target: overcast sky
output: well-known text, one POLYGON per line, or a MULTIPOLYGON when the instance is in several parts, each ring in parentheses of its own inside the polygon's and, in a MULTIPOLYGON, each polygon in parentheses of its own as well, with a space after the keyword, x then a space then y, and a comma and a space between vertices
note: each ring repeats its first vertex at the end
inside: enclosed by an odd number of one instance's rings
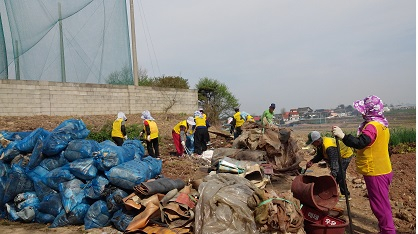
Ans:
POLYGON ((254 114, 261 114, 272 102, 276 104, 276 114, 283 108, 288 109, 301 107, 322 108, 334 108, 340 104, 349 105, 354 101, 372 94, 377 95, 387 104, 416 104, 416 4, 414 0, 344 1, 325 0, 305 1, 284 1, 214 0, 208 1, 164 0, 152 1, 135 1, 137 49, 139 66, 147 70, 149 76, 180 76, 188 80, 192 89, 202 77, 214 78, 227 86, 232 94, 239 100, 241 110, 254 114))

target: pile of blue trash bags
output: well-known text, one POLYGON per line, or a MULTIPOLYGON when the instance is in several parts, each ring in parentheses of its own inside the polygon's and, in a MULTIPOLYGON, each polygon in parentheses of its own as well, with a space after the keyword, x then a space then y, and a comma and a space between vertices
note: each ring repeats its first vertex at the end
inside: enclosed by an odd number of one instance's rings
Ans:
POLYGON ((101 142, 86 139, 90 132, 82 120, 68 119, 51 131, 40 128, 30 132, 16 132, 0 131, 0 217, 14 221, 27 222, 50 223, 51 228, 69 225, 85 225, 85 229, 98 228, 112 225, 120 231, 124 231, 135 215, 125 209, 122 199, 132 193, 134 186, 160 175, 162 168, 162 161, 149 156, 144 156, 145 150, 140 140, 126 140, 122 146, 118 146, 109 140, 101 142))

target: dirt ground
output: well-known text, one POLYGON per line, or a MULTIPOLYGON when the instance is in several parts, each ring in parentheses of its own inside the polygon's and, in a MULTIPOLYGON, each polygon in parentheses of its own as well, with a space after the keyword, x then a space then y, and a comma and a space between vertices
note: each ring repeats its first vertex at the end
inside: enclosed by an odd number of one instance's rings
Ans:
MULTIPOLYGON (((390 190, 390 196, 395 224, 399 233, 416 233, 416 153, 398 154, 395 149, 391 158, 394 174, 390 190)), ((202 159, 173 157, 169 154, 175 151, 171 136, 172 127, 187 116, 168 114, 153 114, 160 131, 160 149, 163 166, 162 174, 166 177, 173 178, 180 178, 187 182, 207 176, 207 162, 202 159)), ((347 184, 353 198, 349 203, 353 229, 353 233, 378 233, 377 220, 371 212, 364 183, 361 175, 355 172, 355 161, 351 162, 347 175, 347 184)), ((64 117, 60 116, 0 117, 0 130, 15 131, 30 131, 40 127, 51 131, 63 121, 70 118, 81 118, 90 130, 98 130, 105 124, 112 122, 116 116, 110 115, 103 115, 99 116, 70 116, 64 117)), ((107 227, 98 229, 84 230, 84 226, 70 226, 51 229, 47 225, 34 223, 19 223, 0 219, 0 233, 13 234, 36 233, 121 233, 111 227, 107 227)), ((306 140, 307 133, 312 130, 328 129, 330 126, 319 125, 314 125, 293 127, 293 135, 302 146, 306 140)), ((290 189, 291 182, 294 177, 284 176, 273 181, 267 189, 290 189)), ((211 147, 215 148, 224 147, 230 147, 233 139, 211 134, 211 147)), ((329 170, 325 167, 315 164, 306 174, 318 176, 329 174, 329 170)), ((128 120, 127 124, 141 123, 140 115, 127 115, 128 120)), ((349 221, 345 202, 339 202, 336 206, 345 210, 344 218, 349 221)), ((212 129, 222 130, 213 125, 212 129)), ((311 156, 306 156, 305 160, 309 160, 311 156)), ((348 226, 345 233, 350 233, 348 226)), ((306 161, 299 164, 303 167, 306 161)))

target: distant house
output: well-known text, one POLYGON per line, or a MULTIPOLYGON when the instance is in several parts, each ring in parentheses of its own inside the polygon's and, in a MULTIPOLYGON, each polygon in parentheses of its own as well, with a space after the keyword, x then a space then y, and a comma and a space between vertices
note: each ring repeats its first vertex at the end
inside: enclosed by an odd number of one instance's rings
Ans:
POLYGON ((289 118, 289 121, 295 121, 299 120, 300 116, 299 118, 299 113, 297 109, 290 109, 288 120, 289 118))
POLYGON ((282 117, 283 121, 287 122, 288 120, 289 122, 289 118, 290 112, 286 112, 284 113, 283 113, 282 117))
POLYGON ((313 111, 314 110, 309 107, 300 107, 302 108, 298 108, 297 111, 299 114, 300 118, 310 118, 308 117, 309 115, 309 114, 313 112, 313 111))
POLYGON ((348 116, 346 110, 342 109, 336 109, 332 112, 334 113, 339 117, 344 117, 348 116))
POLYGON ((331 117, 332 118, 331 116, 335 117, 338 116, 333 110, 327 109, 318 109, 313 112, 315 115, 314 119, 315 118, 327 118, 331 117))

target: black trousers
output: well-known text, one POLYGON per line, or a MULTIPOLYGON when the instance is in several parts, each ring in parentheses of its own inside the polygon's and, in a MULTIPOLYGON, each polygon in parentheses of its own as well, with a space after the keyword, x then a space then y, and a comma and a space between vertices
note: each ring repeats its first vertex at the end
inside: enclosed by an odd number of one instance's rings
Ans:
POLYGON ((199 155, 200 155, 205 151, 207 150, 207 138, 208 132, 207 128, 203 127, 202 128, 198 127, 200 128, 196 128, 194 135, 194 152, 199 155))
POLYGON ((337 183, 339 186, 340 192, 342 195, 346 195, 349 196, 350 194, 347 187, 347 191, 345 191, 344 184, 345 181, 342 179, 346 177, 346 171, 353 156, 352 156, 348 158, 343 158, 341 159, 342 163, 342 167, 344 175, 340 173, 339 163, 338 162, 338 158, 332 158, 329 162, 331 171, 331 175, 335 178, 337 183))
POLYGON ((160 155, 159 150, 159 146, 158 137, 156 138, 150 140, 152 141, 146 141, 148 154, 153 157, 159 157, 160 155))
POLYGON ((122 145, 124 141, 124 139, 119 137, 112 137, 113 141, 115 142, 117 146, 122 146, 122 145))
POLYGON ((242 133, 242 131, 241 126, 239 127, 235 127, 234 135, 234 139, 238 138, 242 133))

